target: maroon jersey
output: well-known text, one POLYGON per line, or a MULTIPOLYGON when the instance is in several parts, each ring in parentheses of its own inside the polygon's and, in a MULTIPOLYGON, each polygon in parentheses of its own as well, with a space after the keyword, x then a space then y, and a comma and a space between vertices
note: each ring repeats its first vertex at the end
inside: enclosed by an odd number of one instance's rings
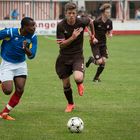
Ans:
POLYGON ((80 28, 84 29, 83 30, 77 38, 69 45, 63 48, 60 48, 60 54, 63 55, 71 55, 79 53, 81 53, 82 55, 83 51, 83 36, 85 27, 88 26, 88 25, 90 22, 89 18, 83 17, 85 18, 78 18, 76 19, 76 23, 74 25, 70 25, 68 24, 66 19, 64 19, 60 22, 58 23, 57 28, 57 40, 65 40, 71 37, 74 30, 75 29, 80 28))
POLYGON ((95 35, 95 36, 98 40, 98 43, 96 44, 101 45, 105 45, 106 43, 106 34, 107 32, 112 30, 113 26, 112 28, 112 22, 109 18, 106 22, 103 22, 101 17, 100 17, 95 20, 94 21, 95 35))

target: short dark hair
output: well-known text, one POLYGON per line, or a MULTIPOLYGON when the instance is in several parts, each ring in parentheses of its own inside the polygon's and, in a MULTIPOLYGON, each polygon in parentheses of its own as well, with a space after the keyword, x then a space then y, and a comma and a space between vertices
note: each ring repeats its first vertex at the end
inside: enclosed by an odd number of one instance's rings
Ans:
POLYGON ((77 10, 77 5, 74 3, 70 2, 66 4, 65 7, 65 12, 67 12, 69 10, 77 10))
POLYGON ((106 9, 111 9, 111 4, 107 3, 105 3, 98 9, 102 12, 100 13, 104 13, 106 9))
POLYGON ((32 18, 28 17, 24 17, 21 21, 21 28, 25 27, 24 26, 24 25, 28 25, 30 21, 34 21, 32 18))

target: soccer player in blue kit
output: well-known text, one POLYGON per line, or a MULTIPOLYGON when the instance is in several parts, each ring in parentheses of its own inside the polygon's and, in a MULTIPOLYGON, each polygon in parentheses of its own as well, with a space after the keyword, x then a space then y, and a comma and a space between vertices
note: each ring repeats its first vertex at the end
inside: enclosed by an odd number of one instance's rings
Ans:
POLYGON ((30 17, 26 17, 22 19, 21 24, 21 28, 6 28, 0 31, 0 40, 2 40, 1 49, 1 54, 2 60, 0 68, 0 80, 2 83, 2 89, 4 93, 4 94, 9 95, 12 93, 13 87, 13 82, 15 87, 15 91, 11 97, 8 103, 5 107, 0 114, 0 118, 2 118, 8 120, 15 120, 14 118, 9 115, 9 112, 19 103, 20 99, 23 94, 27 76, 27 72, 26 55, 29 59, 33 59, 35 56, 37 48, 37 37, 35 33, 36 25, 35 21, 31 18, 30 17))

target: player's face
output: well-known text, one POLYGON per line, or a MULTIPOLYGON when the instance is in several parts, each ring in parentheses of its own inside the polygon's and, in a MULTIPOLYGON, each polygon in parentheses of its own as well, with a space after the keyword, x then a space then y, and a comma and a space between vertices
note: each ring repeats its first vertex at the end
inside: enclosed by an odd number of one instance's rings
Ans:
POLYGON ((111 9, 106 9, 104 13, 105 18, 109 19, 111 16, 111 9))
POLYGON ((30 21, 28 25, 24 26, 26 32, 32 34, 34 34, 36 27, 36 23, 34 21, 30 21))
POLYGON ((67 19, 68 22, 71 23, 75 23, 77 15, 77 13, 76 9, 72 10, 67 10, 66 14, 65 15, 67 19))

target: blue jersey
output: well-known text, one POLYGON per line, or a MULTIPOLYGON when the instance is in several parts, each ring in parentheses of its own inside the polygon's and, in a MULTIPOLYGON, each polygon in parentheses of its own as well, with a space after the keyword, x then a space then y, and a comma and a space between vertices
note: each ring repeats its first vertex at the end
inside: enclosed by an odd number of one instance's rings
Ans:
POLYGON ((25 55, 26 55, 24 50, 23 47, 23 41, 26 40, 29 44, 29 48, 32 54, 33 55, 28 58, 30 59, 34 58, 36 53, 37 47, 37 37, 34 33, 33 35, 29 34, 26 36, 22 36, 20 33, 20 32, 19 28, 5 28, 4 30, 0 30, 0 40, 3 40, 1 46, 1 57, 5 60, 12 63, 19 63, 25 61, 26 57, 25 55))

